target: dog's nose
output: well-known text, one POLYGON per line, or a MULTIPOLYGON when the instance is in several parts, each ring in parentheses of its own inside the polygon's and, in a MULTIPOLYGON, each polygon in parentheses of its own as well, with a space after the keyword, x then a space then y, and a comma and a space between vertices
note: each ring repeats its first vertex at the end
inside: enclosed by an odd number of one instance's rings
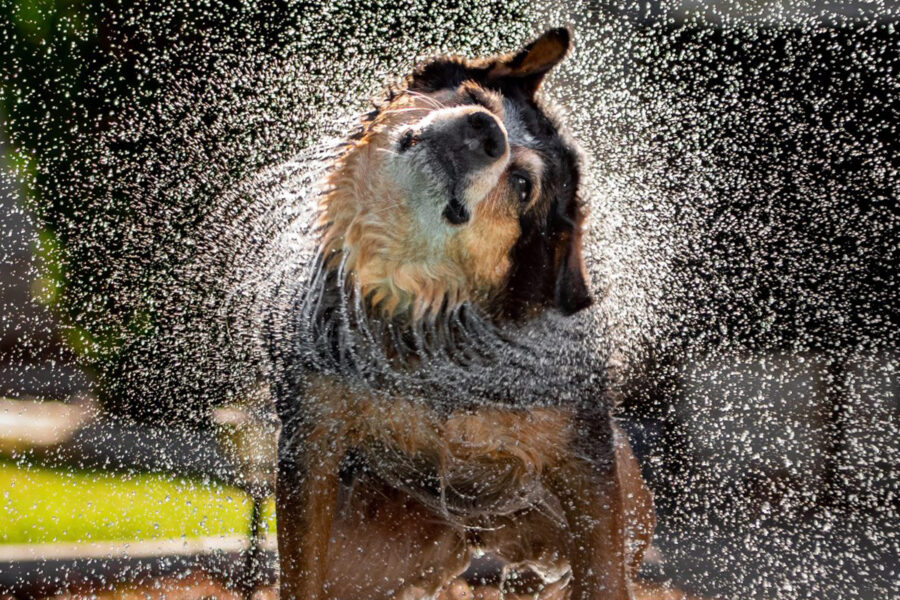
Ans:
POLYGON ((477 152, 482 152, 491 159, 499 158, 506 151, 506 139, 495 117, 485 111, 478 111, 467 114, 464 134, 472 149, 477 152))

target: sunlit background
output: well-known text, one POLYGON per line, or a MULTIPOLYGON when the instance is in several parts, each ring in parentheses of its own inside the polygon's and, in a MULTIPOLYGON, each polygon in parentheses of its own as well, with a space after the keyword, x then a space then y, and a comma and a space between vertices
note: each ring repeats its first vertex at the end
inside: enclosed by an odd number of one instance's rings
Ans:
POLYGON ((358 113, 420 58, 446 52, 475 56, 514 49, 548 26, 567 25, 574 31, 575 49, 544 89, 587 153, 591 230, 587 254, 619 375, 620 417, 634 444, 660 513, 655 555, 644 580, 704 598, 888 598, 900 596, 898 309, 900 8, 897 2, 682 1, 540 3, 410 2, 400 9, 359 2, 252 3, 140 2, 128 6, 76 0, 5 0, 2 5, 0 116, 0 517, 0 592, 23 598, 129 590, 152 581, 180 581, 201 596, 243 592, 272 582, 271 438, 275 427, 267 407, 266 376, 253 333, 268 305, 261 287, 279 257, 268 241, 285 238, 309 205, 321 158, 358 113), (289 196, 273 192, 285 171, 303 185, 289 196))

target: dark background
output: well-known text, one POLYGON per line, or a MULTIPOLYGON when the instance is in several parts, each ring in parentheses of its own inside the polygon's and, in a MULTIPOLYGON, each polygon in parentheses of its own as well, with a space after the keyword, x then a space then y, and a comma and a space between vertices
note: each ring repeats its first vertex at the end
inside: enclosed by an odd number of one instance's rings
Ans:
POLYGON ((183 3, 121 5, 76 2, 4 2, 2 115, 7 159, 16 176, 4 179, 0 394, 58 398, 90 389, 112 413, 147 423, 190 422, 203 429, 211 405, 240 391, 246 357, 225 347, 205 306, 216 304, 205 289, 185 290, 179 275, 184 243, 208 214, 209 201, 260 166, 276 163, 314 144, 319 123, 334 105, 355 107, 423 53, 453 49, 474 55, 514 47, 549 20, 574 27, 577 53, 551 83, 593 159, 597 176, 618 178, 631 191, 596 211, 599 219, 619 213, 644 246, 633 280, 648 308, 624 328, 628 367, 623 378, 622 411, 661 511, 658 543, 668 561, 655 573, 699 592, 734 597, 882 598, 897 594, 898 575, 898 301, 898 96, 900 37, 895 4, 793 2, 780 12, 773 3, 586 3, 537 18, 525 3, 417 5, 406 11, 377 10, 359 3, 219 4, 214 9, 183 3), (298 80, 278 80, 279 65, 306 65, 298 80), (167 376, 175 357, 192 365, 189 378, 167 376))

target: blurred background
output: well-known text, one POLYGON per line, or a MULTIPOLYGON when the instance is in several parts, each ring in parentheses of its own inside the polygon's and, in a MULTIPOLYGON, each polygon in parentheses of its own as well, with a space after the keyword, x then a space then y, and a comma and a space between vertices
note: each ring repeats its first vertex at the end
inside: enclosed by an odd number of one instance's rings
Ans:
POLYGON ((702 598, 886 598, 900 595, 898 310, 900 7, 896 2, 711 1, 577 2, 567 6, 526 2, 409 2, 400 9, 357 2, 220 3, 3 0, 0 42, 0 398, 0 593, 23 599, 101 590, 121 595, 141 581, 179 581, 199 596, 246 592, 272 579, 271 437, 275 431, 253 346, 241 337, 242 299, 251 295, 236 279, 237 265, 265 264, 260 240, 290 219, 252 178, 266 168, 312 154, 420 57, 446 52, 475 56, 513 49, 548 25, 567 25, 574 30, 576 49, 545 87, 589 157, 593 237, 588 248, 595 284, 611 317, 622 418, 658 503, 658 559, 646 569, 645 578, 702 598))

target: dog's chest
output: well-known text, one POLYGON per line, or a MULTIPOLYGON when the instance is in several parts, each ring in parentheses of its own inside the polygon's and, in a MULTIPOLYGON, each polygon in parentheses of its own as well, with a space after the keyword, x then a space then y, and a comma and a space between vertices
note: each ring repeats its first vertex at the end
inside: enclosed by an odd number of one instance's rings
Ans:
POLYGON ((442 415, 422 405, 402 399, 375 399, 349 394, 331 394, 318 405, 323 425, 327 422, 331 431, 338 432, 345 451, 363 463, 362 469, 437 511, 464 519, 497 514, 507 514, 545 501, 545 491, 541 484, 541 474, 545 467, 559 460, 566 460, 572 437, 570 413, 564 409, 552 408, 511 409, 492 407, 442 415))

